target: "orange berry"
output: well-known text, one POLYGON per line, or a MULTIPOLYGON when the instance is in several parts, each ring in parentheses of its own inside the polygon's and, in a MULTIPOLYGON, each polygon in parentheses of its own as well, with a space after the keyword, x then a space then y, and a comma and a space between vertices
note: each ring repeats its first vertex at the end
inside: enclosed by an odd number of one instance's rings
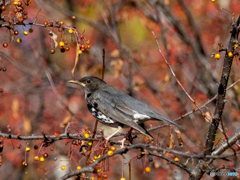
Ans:
POLYGON ((94 177, 90 177, 90 180, 94 180, 94 177))
POLYGON ((18 38, 17 41, 19 43, 23 42, 22 41, 22 39, 18 38))
POLYGON ((89 39, 88 41, 87 39, 86 44, 88 44, 89 46, 90 42, 89 39))
POLYGON ((100 173, 101 172, 101 168, 97 169, 97 172, 100 173))
POLYGON ((234 47, 237 48, 238 46, 238 44, 235 44, 234 47))
POLYGON ((71 19, 74 20, 77 18, 74 16, 72 16, 71 19))
POLYGON ((109 150, 108 153, 109 156, 112 156, 113 155, 113 151, 109 150))
POLYGON ((59 24, 62 25, 63 25, 63 21, 60 21, 59 24))
POLYGON ((178 158, 174 158, 174 161, 177 162, 180 160, 178 158))
POLYGON ((35 161, 39 161, 39 157, 37 156, 34 157, 35 161))
POLYGON ((42 162, 44 162, 44 157, 41 157, 40 160, 42 162))
POLYGON ((76 169, 80 171, 81 170, 81 166, 77 166, 77 168, 76 169))
POLYGON ((123 176, 120 180, 126 180, 123 176))
POLYGON ((64 165, 60 167, 62 168, 60 169, 65 170, 66 168, 66 166, 64 165))
POLYGON ((82 50, 78 50, 78 54, 82 54, 82 50))
POLYGON ((88 133, 84 133, 84 136, 86 139, 89 138, 89 134, 88 133))
POLYGON ((51 52, 49 53, 54 54, 55 52, 55 50, 53 49, 49 51, 51 52))
POLYGON ((64 46, 64 42, 62 41, 60 41, 59 44, 60 47, 63 47, 64 46))
POLYGON ((111 146, 111 151, 115 151, 116 149, 116 147, 115 146, 111 146))
POLYGON ((146 174, 147 173, 151 172, 151 168, 150 167, 146 167, 145 170, 146 174))
POLYGON ((107 173, 106 175, 105 173, 103 176, 104 179, 107 179, 108 177, 107 173))
POLYGON ((8 47, 8 43, 6 42, 4 42, 3 45, 4 48, 7 48, 8 47))
POLYGON ((97 159, 99 158, 96 156, 94 156, 95 161, 97 159))
POLYGON ((73 29, 69 29, 68 31, 71 35, 73 33, 73 29))
POLYGON ((229 57, 233 57, 233 53, 231 52, 229 52, 228 55, 229 57))
POLYGON ((30 151, 30 147, 26 147, 26 151, 29 152, 30 151))
POLYGON ((220 55, 219 53, 216 53, 214 56, 215 59, 218 60, 219 60, 221 56, 220 55))

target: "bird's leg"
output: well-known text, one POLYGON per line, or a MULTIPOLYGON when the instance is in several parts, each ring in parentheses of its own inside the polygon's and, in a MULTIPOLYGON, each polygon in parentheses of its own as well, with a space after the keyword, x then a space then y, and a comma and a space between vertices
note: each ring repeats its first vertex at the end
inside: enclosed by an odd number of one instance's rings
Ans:
POLYGON ((126 138, 122 139, 121 141, 117 141, 122 143, 120 147, 122 148, 120 149, 124 148, 124 143, 126 140, 126 138))
POLYGON ((120 126, 117 127, 119 128, 115 131, 113 132, 115 133, 113 133, 106 138, 105 137, 106 143, 107 144, 110 139, 111 138, 121 130, 123 128, 120 126))

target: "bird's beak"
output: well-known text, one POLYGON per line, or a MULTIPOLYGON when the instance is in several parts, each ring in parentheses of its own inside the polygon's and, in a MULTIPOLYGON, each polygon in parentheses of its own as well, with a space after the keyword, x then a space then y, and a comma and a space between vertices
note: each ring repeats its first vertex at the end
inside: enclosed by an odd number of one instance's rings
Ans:
POLYGON ((72 80, 68 81, 70 83, 78 84, 82 86, 83 86, 87 85, 83 83, 78 81, 72 80))

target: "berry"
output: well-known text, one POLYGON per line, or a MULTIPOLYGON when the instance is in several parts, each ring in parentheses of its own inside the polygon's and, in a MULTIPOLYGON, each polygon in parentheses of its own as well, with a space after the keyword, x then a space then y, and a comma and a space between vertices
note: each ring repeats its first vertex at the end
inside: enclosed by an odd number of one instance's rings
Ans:
POLYGON ((229 57, 233 57, 233 53, 231 52, 229 52, 228 55, 229 57))
POLYGON ((115 151, 116 149, 116 147, 115 146, 111 146, 111 151, 115 151))
POLYGON ((126 180, 123 176, 120 180, 126 180))
POLYGON ((4 42, 3 45, 4 48, 7 48, 8 47, 8 43, 6 42, 4 42))
POLYGON ((15 1, 14 0, 13 5, 17 6, 18 5, 18 1, 15 1))
POLYGON ((112 156, 113 155, 113 151, 109 150, 108 153, 109 156, 112 156))
POLYGON ((82 52, 84 52, 86 50, 83 48, 81 48, 82 52))
POLYGON ((15 8, 14 11, 14 13, 17 13, 18 11, 19 10, 15 8))
POLYGON ((44 158, 48 158, 48 154, 46 153, 44 153, 43 156, 44 158))
POLYGON ((85 45, 83 43, 81 46, 81 49, 84 49, 85 47, 85 45))
POLYGON ((34 157, 35 161, 39 161, 40 158, 37 156, 34 157))
POLYGON ((74 16, 72 16, 71 19, 74 20, 77 18, 74 16))
POLYGON ((97 172, 100 173, 101 172, 101 168, 97 169, 97 172))
POLYGON ((180 160, 178 158, 174 158, 174 161, 177 162, 180 160))
POLYGON ((22 2, 20 1, 18 1, 18 6, 22 6, 22 2))
POLYGON ((2 11, 5 11, 6 10, 6 6, 4 5, 2 5, 1 8, 2 11))
POLYGON ((54 26, 53 25, 53 22, 49 22, 48 25, 50 27, 54 26))
POLYGON ((26 31, 24 31, 24 35, 28 35, 28 32, 26 31))
POLYGON ((64 42, 62 41, 60 41, 59 44, 59 46, 62 46, 60 47, 64 46, 64 42))
POLYGON ((12 29, 14 29, 14 26, 12 25, 8 26, 12 29))
POLYGON ((60 21, 59 24, 62 25, 63 25, 63 21, 60 21))
POLYGON ((14 22, 13 19, 10 19, 8 22, 11 24, 14 22))
POLYGON ((88 145, 91 146, 92 146, 93 143, 92 142, 88 142, 88 145))
POLYGON ((89 46, 90 42, 89 39, 88 41, 87 39, 86 44, 88 44, 89 46))
MULTIPOLYGON (((20 143, 17 147, 19 150, 21 148, 21 144, 20 143)), ((1 68, 0 66, 0 70, 1 72, 1 68)))
POLYGON ((28 33, 32 33, 33 31, 33 29, 31 27, 28 31, 30 32, 28 33))
POLYGON ((44 162, 44 157, 41 157, 40 160, 42 162, 44 162))
POLYGON ((49 51, 51 52, 49 53, 54 54, 55 52, 55 50, 53 49, 49 51))
POLYGON ((77 168, 76 169, 80 171, 81 170, 81 166, 77 166, 77 168))
POLYGON ((49 149, 52 151, 55 149, 52 147, 49 149))
POLYGON ((107 173, 106 175, 105 173, 103 176, 104 179, 107 179, 108 177, 107 173))
POLYGON ((28 166, 28 163, 27 162, 23 162, 23 166, 26 167, 28 166))
POLYGON ((213 2, 215 2, 215 0, 210 0, 213 2))
POLYGON ((30 147, 26 147, 26 152, 29 152, 30 151, 30 147))
POLYGON ((14 32, 15 35, 18 35, 19 33, 16 29, 14 32))
POLYGON ((219 53, 216 53, 214 56, 215 59, 218 60, 219 60, 221 56, 220 55, 219 53))
POLYGON ((4 71, 8 70, 4 67, 2 69, 2 71, 6 72, 4 71))
POLYGON ((150 167, 146 167, 145 170, 146 174, 147 173, 151 172, 151 168, 150 167))
POLYGON ((82 54, 82 50, 78 50, 78 54, 82 54))
POLYGON ((70 49, 68 46, 64 49, 67 51, 71 50, 70 49))
POLYGON ((88 133, 84 133, 84 138, 87 138, 85 139, 89 138, 89 134, 88 133))
POLYGON ((87 45, 87 49, 90 49, 92 47, 89 45, 87 45))
POLYGON ((22 39, 18 38, 17 41, 19 43, 23 42, 22 41, 22 39))
POLYGON ((94 156, 95 161, 97 159, 99 158, 96 156, 94 156))
POLYGON ((60 167, 62 168, 60 169, 65 170, 66 168, 66 166, 64 165, 60 167))
POLYGON ((65 48, 60 49, 61 52, 64 53, 65 52, 65 48))
POLYGON ((38 145, 34 145, 34 149, 37 150, 38 149, 38 145))
POLYGON ((80 39, 83 39, 85 37, 82 35, 80 35, 80 39))
POLYGON ((28 17, 29 16, 25 15, 23 17, 24 20, 28 19, 28 17))
POLYGON ((18 18, 18 24, 22 25, 24 20, 23 18, 18 18))
POLYGON ((23 15, 27 15, 28 14, 27 11, 23 11, 23 15))
POLYGON ((48 24, 47 20, 46 22, 45 20, 44 25, 47 26, 48 24))
POLYGON ((238 44, 235 44, 234 47, 237 48, 238 46, 238 44))
POLYGON ((71 35, 73 33, 73 29, 69 29, 68 31, 71 35))

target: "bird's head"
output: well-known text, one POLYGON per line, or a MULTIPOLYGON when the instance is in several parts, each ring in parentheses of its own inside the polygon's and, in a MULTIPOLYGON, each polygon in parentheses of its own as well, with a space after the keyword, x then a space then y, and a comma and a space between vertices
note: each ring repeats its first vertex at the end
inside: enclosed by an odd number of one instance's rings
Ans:
POLYGON ((72 83, 80 85, 83 90, 84 90, 85 94, 92 93, 97 90, 105 86, 106 84, 105 82, 98 78, 93 76, 88 76, 84 77, 79 80, 71 80, 67 82, 72 83))

